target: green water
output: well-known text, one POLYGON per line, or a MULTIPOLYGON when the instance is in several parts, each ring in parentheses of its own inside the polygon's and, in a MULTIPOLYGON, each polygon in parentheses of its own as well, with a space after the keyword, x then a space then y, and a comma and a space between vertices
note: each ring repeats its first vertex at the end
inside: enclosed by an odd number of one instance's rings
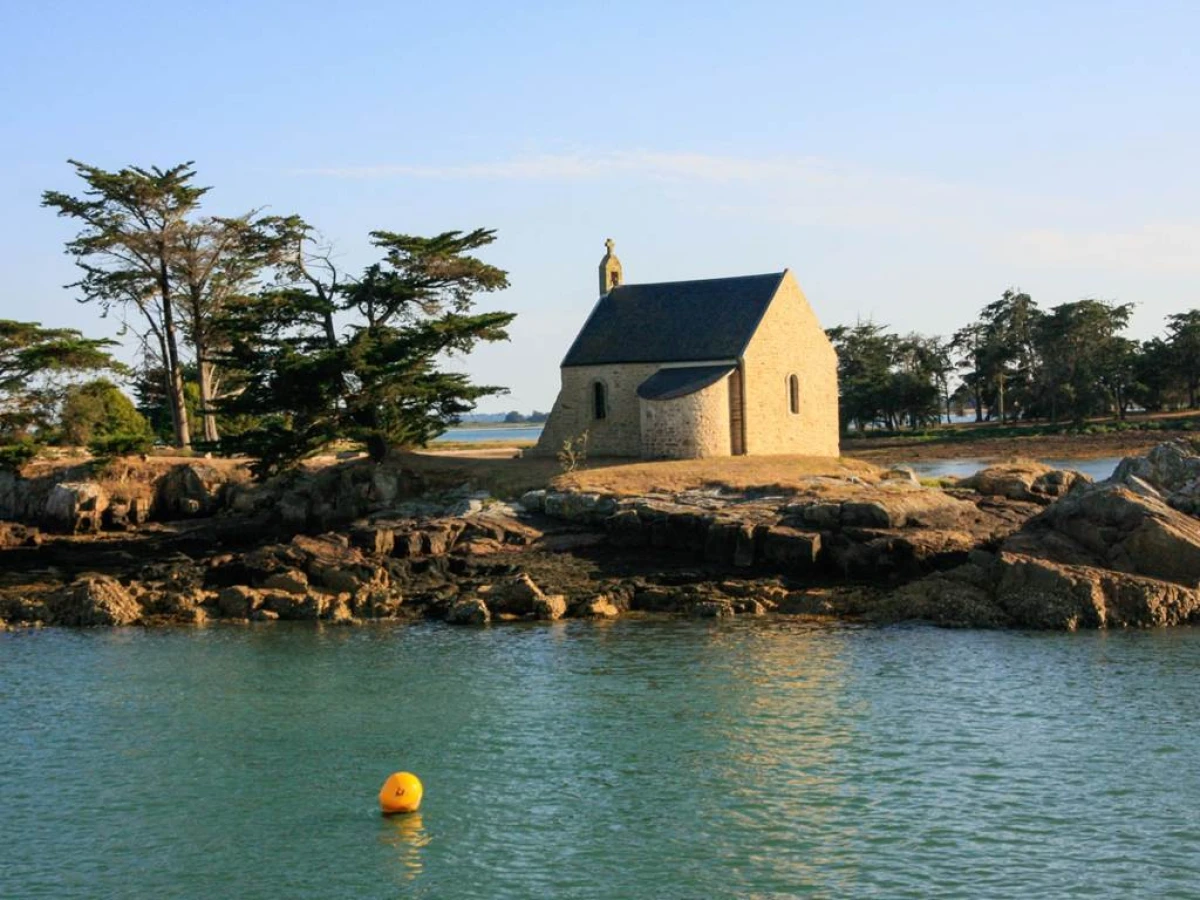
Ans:
POLYGON ((458 629, 437 625, 322 629, 276 625, 198 630, 34 631, 0 634, 0 897, 339 898, 1195 897, 1200 895, 1200 631, 1057 635, 901 629, 820 628, 784 618, 713 624, 675 621, 458 629), (375 810, 378 787, 397 768, 418 772, 426 786, 425 804, 418 815, 384 820, 375 810))

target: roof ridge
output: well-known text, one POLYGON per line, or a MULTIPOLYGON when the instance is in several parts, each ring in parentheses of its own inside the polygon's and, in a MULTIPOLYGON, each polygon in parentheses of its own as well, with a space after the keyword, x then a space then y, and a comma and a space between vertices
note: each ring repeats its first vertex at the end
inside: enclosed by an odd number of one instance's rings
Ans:
POLYGON ((699 284, 709 282, 742 280, 756 278, 781 277, 789 270, 785 270, 750 274, 748 275, 719 276, 697 279, 672 280, 655 282, 629 282, 623 283, 612 289, 609 293, 625 288, 636 287, 651 287, 667 285, 699 284))

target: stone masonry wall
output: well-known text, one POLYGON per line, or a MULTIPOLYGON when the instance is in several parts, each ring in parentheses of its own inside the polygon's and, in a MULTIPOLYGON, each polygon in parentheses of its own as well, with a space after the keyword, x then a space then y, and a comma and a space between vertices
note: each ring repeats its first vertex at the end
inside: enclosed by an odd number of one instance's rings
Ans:
POLYGON ((701 390, 679 398, 659 401, 641 400, 641 445, 643 457, 650 459, 659 458, 697 458, 730 455, 730 426, 728 376, 701 390))
POLYGON ((788 272, 744 355, 746 450, 748 454, 774 454, 789 453, 833 457, 839 454, 837 363, 835 352, 792 274, 788 272), (790 413, 788 379, 793 373, 799 376, 800 393, 799 414, 790 413))
POLYGON ((529 455, 555 455, 565 439, 576 437, 585 430, 589 432, 588 454, 592 456, 616 456, 639 457, 642 451, 641 440, 640 401, 636 394, 637 387, 661 367, 655 364, 617 364, 599 366, 569 367, 561 369, 562 387, 536 447, 529 455), (605 419, 595 419, 593 412, 593 384, 597 381, 604 383, 607 389, 608 413, 605 419))

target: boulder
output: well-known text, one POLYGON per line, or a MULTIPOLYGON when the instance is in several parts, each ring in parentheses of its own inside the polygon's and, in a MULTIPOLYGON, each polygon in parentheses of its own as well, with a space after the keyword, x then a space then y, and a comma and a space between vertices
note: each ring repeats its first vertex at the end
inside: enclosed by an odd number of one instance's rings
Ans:
POLYGON ((261 594, 256 590, 245 586, 235 585, 223 589, 216 595, 215 603, 222 616, 233 618, 246 618, 261 605, 262 599, 261 594))
POLYGON ((350 529, 350 543, 354 546, 366 553, 383 556, 392 554, 395 543, 395 535, 391 528, 379 525, 358 525, 350 529))
POLYGON ((465 523, 457 519, 448 519, 431 523, 421 530, 421 551, 423 555, 432 556, 442 556, 448 554, 465 528, 465 523))
POLYGON ((306 595, 309 590, 309 581, 307 575, 302 570, 289 568, 271 574, 261 582, 261 587, 266 590, 278 591, 295 595, 306 595))
POLYGON ((588 618, 605 619, 618 617, 620 612, 607 595, 598 595, 575 603, 571 610, 573 616, 581 618, 588 618))
POLYGON ((360 589, 374 587, 386 587, 389 580, 386 568, 371 562, 356 548, 349 546, 348 540, 338 534, 326 534, 315 538, 304 535, 296 535, 290 544, 306 557, 304 568, 311 582, 335 592, 357 593, 360 589))
POLYGON ((1012 551, 1033 549, 1035 555, 1068 564, 1085 562, 1123 572, 1171 581, 1191 587, 1200 584, 1200 522, 1172 508, 1161 500, 1138 494, 1120 483, 1106 483, 1064 498, 1047 509, 1006 542, 1005 549, 1012 551))
POLYGON ((318 592, 299 594, 277 590, 263 590, 258 593, 258 608, 272 612, 281 620, 309 621, 321 618, 329 607, 331 599, 330 595, 318 592))
POLYGON ((463 625, 479 625, 488 624, 491 619, 491 613, 486 603, 478 597, 466 597, 455 600, 450 606, 446 613, 445 621, 450 624, 463 625))
POLYGON ((602 521, 617 511, 617 502, 614 497, 590 492, 569 492, 547 492, 542 499, 542 510, 548 515, 558 518, 577 521, 602 521))
POLYGON ((48 530, 73 534, 98 532, 101 528, 103 512, 108 505, 108 495, 100 485, 92 482, 65 482, 57 484, 51 489, 44 507, 43 520, 48 530))
POLYGON ((888 481, 893 481, 920 486, 920 480, 916 473, 912 468, 904 466, 899 466, 888 469, 880 476, 881 480, 888 481))
POLYGON ((551 621, 559 619, 565 615, 567 607, 564 595, 544 595, 533 600, 533 615, 537 620, 551 621))
POLYGON ((142 497, 135 497, 127 499, 110 501, 104 513, 104 525, 114 530, 132 531, 138 529, 148 521, 150 512, 150 502, 148 498, 142 497))
POLYGON ((877 622, 891 622, 909 620, 920 620, 947 627, 991 628, 1004 626, 1010 623, 1009 616, 996 600, 992 591, 953 573, 937 573, 905 585, 890 593, 870 610, 870 617, 877 622))
POLYGON ((36 528, 31 527, 12 522, 0 521, 0 549, 25 546, 38 546, 41 542, 41 535, 36 528))
POLYGON ((546 600, 546 595, 527 573, 522 573, 514 577, 495 585, 488 594, 488 600, 492 609, 498 612, 517 615, 528 615, 535 612, 537 602, 546 600))
POLYGON ((768 526, 762 536, 762 559, 768 564, 784 569, 799 572, 809 571, 815 568, 821 548, 820 534, 782 526, 768 526))
POLYGON ((1127 484, 1130 478, 1137 478, 1149 484, 1164 494, 1172 494, 1200 481, 1200 458, 1187 443, 1180 441, 1159 444, 1144 455, 1127 457, 1121 460, 1108 482, 1127 484))
POLYGON ((722 618, 735 616, 735 612, 732 601, 711 599, 697 601, 687 605, 687 614, 694 618, 722 618))
POLYGON ((1093 482, 1090 477, 1072 470, 1056 470, 1049 466, 1032 461, 1014 461, 986 468, 959 482, 957 487, 975 490, 979 494, 1047 505, 1056 499, 1093 482))
POLYGON ((225 487, 225 479, 221 471, 212 466, 199 463, 185 463, 173 467, 158 481, 156 489, 156 509, 162 519, 185 518, 210 515, 220 507, 225 487))
POLYGON ((1022 627, 1074 630, 1078 628, 1141 627, 1180 624, 1194 620, 1200 605, 1200 592, 1193 588, 1166 581, 1090 567, 1063 565, 1039 559, 1001 552, 998 563, 1001 573, 996 589, 997 602, 1007 614, 1012 624, 1022 627))
POLYGON ((121 626, 134 624, 142 618, 143 611, 140 605, 123 585, 115 579, 107 576, 92 575, 78 578, 68 586, 52 595, 48 601, 48 610, 53 624, 79 626, 121 626))

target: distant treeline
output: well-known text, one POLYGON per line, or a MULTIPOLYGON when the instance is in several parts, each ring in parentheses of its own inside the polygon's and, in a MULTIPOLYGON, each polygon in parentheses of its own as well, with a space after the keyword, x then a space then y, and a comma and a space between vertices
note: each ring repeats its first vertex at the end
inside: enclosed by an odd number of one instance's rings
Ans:
POLYGON ((1085 418, 1108 415, 1123 419, 1130 409, 1157 411, 1196 407, 1200 375, 1200 309, 1167 316, 1163 335, 1141 342, 1124 336, 1134 305, 1088 298, 1042 310, 1029 294, 1007 289, 1000 299, 983 307, 975 321, 946 336, 892 333, 886 325, 869 322, 826 330, 839 355, 840 419, 844 430, 918 428, 951 420, 952 413, 973 409, 977 421, 1015 421, 1082 422, 1085 418))
POLYGON ((516 410, 505 413, 470 413, 461 417, 459 425, 488 424, 533 424, 545 422, 548 417, 547 413, 535 410, 528 414, 524 414, 516 410))

